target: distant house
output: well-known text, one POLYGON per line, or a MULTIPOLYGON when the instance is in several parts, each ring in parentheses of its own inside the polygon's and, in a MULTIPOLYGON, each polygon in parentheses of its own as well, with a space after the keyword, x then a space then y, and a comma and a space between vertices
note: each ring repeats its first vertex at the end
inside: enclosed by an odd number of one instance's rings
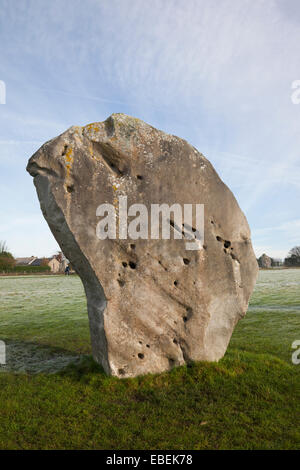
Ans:
POLYGON ((48 265, 53 273, 55 273, 64 272, 66 267, 68 264, 68 262, 65 257, 60 257, 59 255, 55 255, 49 259, 45 258, 39 258, 34 256, 21 258, 16 258, 16 265, 19 266, 37 266, 35 267, 48 265))
POLYGON ((59 259, 57 259, 57 256, 54 256, 49 259, 45 258, 37 258, 30 264, 33 266, 43 266, 48 265, 50 268, 52 273, 57 273, 64 272, 65 268, 64 263, 59 261, 59 259))
POLYGON ((62 252, 58 252, 58 254, 54 256, 59 262, 60 264, 60 270, 61 272, 65 272, 66 267, 69 265, 69 262, 65 256, 62 252))
POLYGON ((57 259, 56 257, 53 257, 49 260, 48 265, 50 266, 51 270, 51 272, 56 273, 63 272, 63 270, 61 264, 57 259))
POLYGON ((32 257, 15 258, 16 266, 25 266, 32 265, 32 261, 33 262, 38 258, 34 256, 30 256, 32 257))
POLYGON ((37 258, 29 265, 34 266, 43 266, 47 265, 49 260, 46 258, 37 258))

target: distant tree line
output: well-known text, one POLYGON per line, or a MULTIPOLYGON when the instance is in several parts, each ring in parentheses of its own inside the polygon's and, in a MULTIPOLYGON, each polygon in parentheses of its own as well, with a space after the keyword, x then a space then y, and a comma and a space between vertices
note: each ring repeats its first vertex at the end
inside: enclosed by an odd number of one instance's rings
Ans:
POLYGON ((274 259, 266 255, 265 253, 261 256, 257 260, 259 267, 264 268, 269 268, 276 267, 284 265, 286 267, 300 267, 300 246, 296 246, 290 250, 287 257, 283 261, 278 259, 274 259))
POLYGON ((44 263, 40 266, 16 266, 16 262, 13 256, 9 251, 7 245, 5 241, 0 241, 0 273, 27 273, 42 272, 51 271, 51 267, 47 265, 48 260, 46 258, 44 263))
POLYGON ((8 251, 8 248, 5 241, 0 241, 0 271, 4 271, 9 270, 14 268, 15 264, 15 260, 12 254, 8 251))
POLYGON ((285 259, 284 261, 284 265, 290 267, 300 267, 300 246, 295 246, 295 247, 291 249, 288 255, 285 259))

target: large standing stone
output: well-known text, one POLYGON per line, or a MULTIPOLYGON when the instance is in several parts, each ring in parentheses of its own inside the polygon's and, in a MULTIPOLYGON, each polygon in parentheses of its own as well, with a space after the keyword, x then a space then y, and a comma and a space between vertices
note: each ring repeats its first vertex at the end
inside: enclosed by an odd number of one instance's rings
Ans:
POLYGON ((121 377, 127 377, 163 371, 191 360, 217 361, 224 355, 235 325, 245 314, 256 279, 258 268, 251 244, 248 224, 232 193, 220 179, 209 161, 186 141, 158 130, 139 120, 122 114, 114 114, 105 121, 81 127, 72 127, 60 136, 44 144, 30 160, 27 169, 33 177, 43 213, 55 238, 81 278, 86 291, 93 356, 104 368, 107 373, 121 377), (100 204, 110 203, 116 207, 120 195, 128 196, 128 207, 135 203, 143 203, 149 208, 152 203, 181 204, 205 204, 205 243, 200 251, 187 251, 185 240, 160 240, 100 239, 96 237, 96 228, 99 221, 95 211, 100 204))
POLYGON ((264 268, 271 268, 272 264, 272 258, 271 258, 265 254, 264 254, 258 259, 258 263, 259 267, 264 268))

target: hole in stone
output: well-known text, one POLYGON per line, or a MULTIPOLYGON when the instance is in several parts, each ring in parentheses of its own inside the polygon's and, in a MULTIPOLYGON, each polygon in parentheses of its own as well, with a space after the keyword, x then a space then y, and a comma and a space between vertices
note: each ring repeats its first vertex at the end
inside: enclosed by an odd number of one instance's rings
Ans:
POLYGON ((127 268, 125 267, 127 267, 127 262, 122 261, 124 262, 122 262, 123 267, 127 268))
POLYGON ((118 372, 120 375, 124 375, 125 374, 125 370, 123 369, 119 369, 118 372))
POLYGON ((191 317, 193 312, 191 307, 186 307, 186 311, 188 315, 189 319, 191 317))
POLYGON ((125 285, 125 281, 120 279, 117 279, 118 282, 121 288, 122 287, 125 285))
POLYGON ((163 265, 161 261, 162 260, 158 260, 158 263, 162 266, 165 271, 168 271, 167 267, 163 266, 163 265))
POLYGON ((224 253, 227 253, 226 249, 224 247, 224 253))
POLYGON ((143 178, 143 176, 139 175, 137 175, 137 179, 142 180, 143 178))
POLYGON ((230 253, 230 257, 231 256, 233 260, 235 260, 239 263, 240 263, 239 259, 232 253, 230 253))
POLYGON ((174 286, 177 286, 178 285, 178 281, 176 279, 174 282, 174 286))
POLYGON ((211 224, 214 224, 214 222, 215 221, 211 220, 211 224))
POLYGON ((139 341, 139 344, 142 344, 142 341, 139 341))
POLYGON ((144 354, 140 353, 138 353, 138 357, 141 359, 144 359, 144 354))
POLYGON ((169 364, 170 366, 174 366, 175 364, 175 360, 172 358, 168 358, 169 364))
POLYGON ((105 163, 114 174, 118 176, 122 176, 127 169, 125 167, 121 168, 118 167, 118 161, 114 161, 111 159, 115 158, 113 154, 112 150, 109 149, 109 147, 103 147, 100 143, 94 142, 93 142, 93 146, 95 151, 95 153, 100 153, 105 163))
POLYGON ((231 246, 231 242, 226 240, 224 242, 224 246, 225 248, 229 248, 231 246))
POLYGON ((147 346, 145 347, 150 348, 150 345, 148 344, 145 345, 147 346))
POLYGON ((207 250, 205 249, 207 249, 207 245, 203 245, 203 249, 207 250))
POLYGON ((135 263, 131 261, 130 260, 129 265, 131 269, 136 269, 136 263, 135 263))
POLYGON ((175 337, 173 340, 173 343, 177 345, 178 343, 177 339, 175 337))
POLYGON ((70 185, 71 186, 67 186, 67 192, 72 193, 74 190, 74 186, 70 185))
POLYGON ((183 317, 183 320, 185 324, 192 316, 193 312, 193 311, 191 307, 186 307, 186 311, 187 315, 183 317))
POLYGON ((134 244, 130 244, 130 247, 133 251, 136 247, 136 245, 134 244))
POLYGON ((190 262, 190 260, 186 258, 183 258, 183 261, 185 265, 188 265, 190 262))
POLYGON ((219 236, 216 236, 217 241, 221 242, 222 240, 223 239, 219 236))
POLYGON ((68 149, 68 145, 65 145, 62 153, 62 156, 66 155, 67 149, 68 149))

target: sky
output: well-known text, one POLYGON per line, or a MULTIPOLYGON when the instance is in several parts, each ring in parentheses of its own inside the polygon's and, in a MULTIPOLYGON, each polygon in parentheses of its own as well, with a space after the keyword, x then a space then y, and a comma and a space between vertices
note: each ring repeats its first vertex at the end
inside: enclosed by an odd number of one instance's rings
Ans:
POLYGON ((71 126, 105 120, 110 114, 120 112, 137 117, 162 130, 186 139, 209 159, 220 176, 233 192, 250 225, 254 249, 257 256, 266 253, 273 257, 284 258, 292 247, 300 244, 300 220, 299 207, 300 185, 300 107, 293 88, 300 79, 300 1, 294 0, 140 0, 0 0, 0 80, 7 90, 0 86, 0 239, 5 241, 14 256, 50 256, 59 249, 42 215, 31 176, 25 170, 28 159, 46 141, 58 135, 71 126))

